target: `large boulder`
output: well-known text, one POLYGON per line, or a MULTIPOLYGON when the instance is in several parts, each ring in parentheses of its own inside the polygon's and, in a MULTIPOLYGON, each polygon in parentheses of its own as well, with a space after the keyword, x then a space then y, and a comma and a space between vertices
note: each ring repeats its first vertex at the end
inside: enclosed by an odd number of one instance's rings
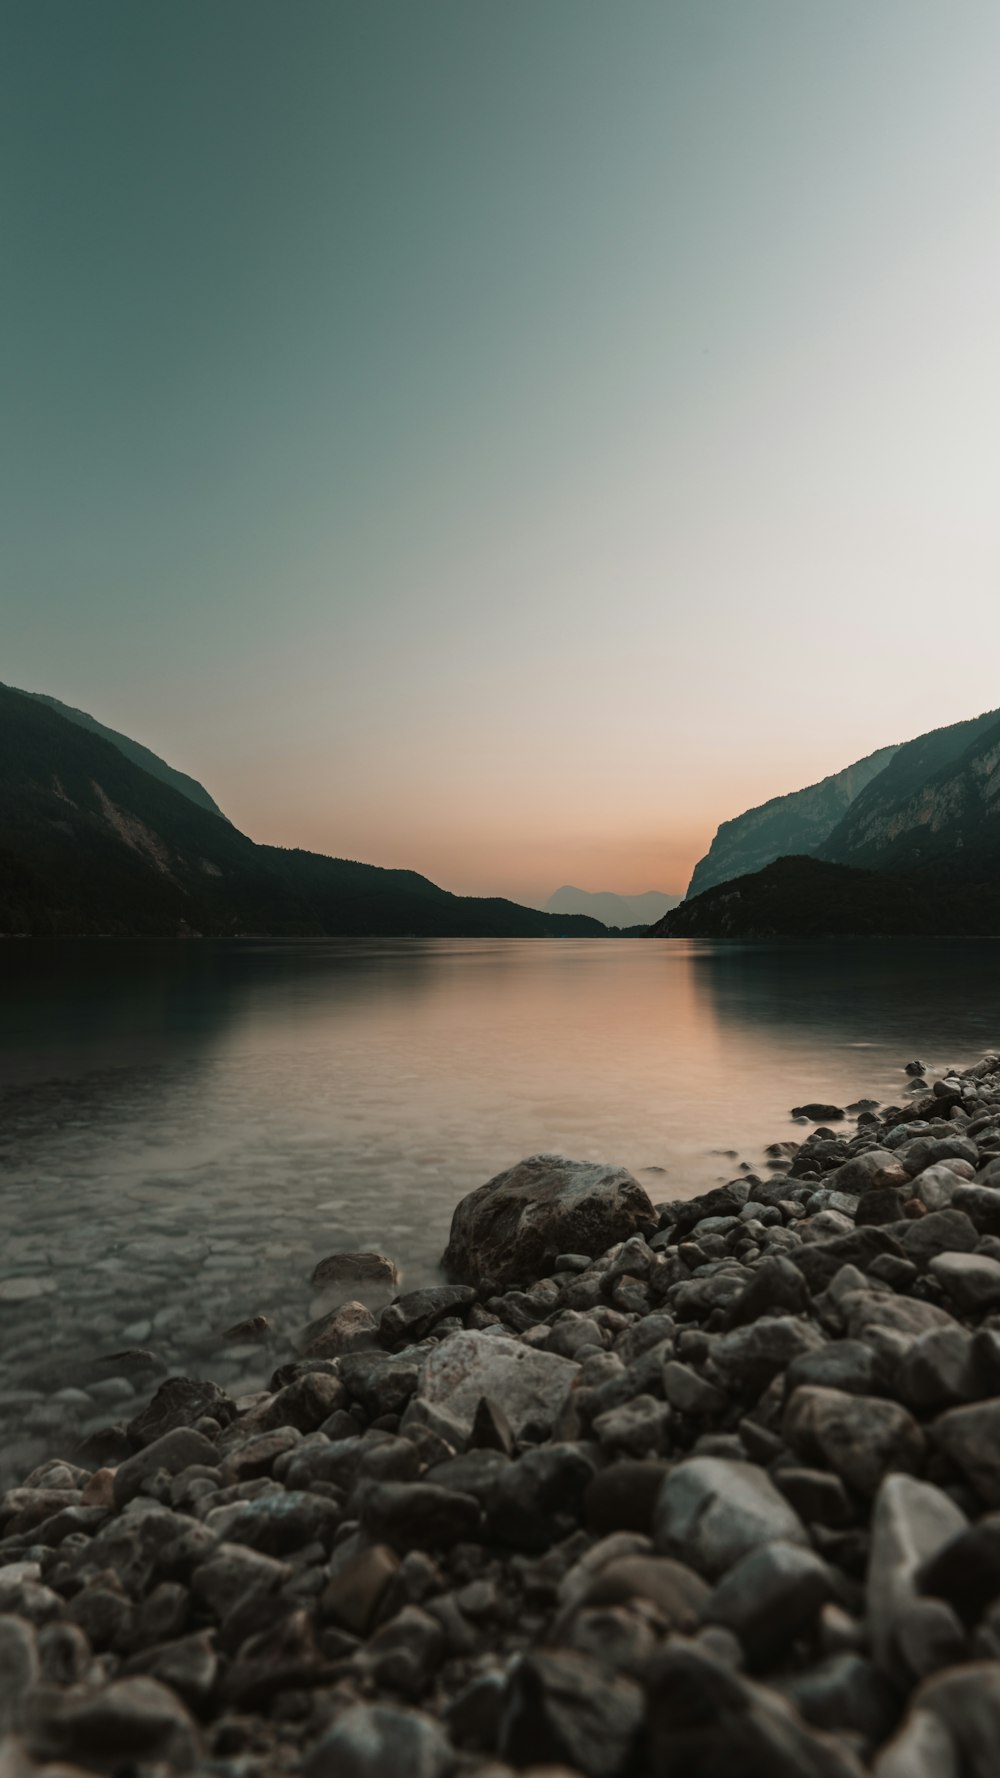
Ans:
POLYGON ((605 1164, 574 1161, 558 1155, 541 1154, 524 1160, 464 1197, 456 1207, 443 1263, 449 1274, 469 1284, 489 1279, 501 1285, 543 1277, 559 1253, 574 1253, 595 1257, 643 1228, 656 1227, 658 1218, 646 1191, 626 1169, 605 1164))

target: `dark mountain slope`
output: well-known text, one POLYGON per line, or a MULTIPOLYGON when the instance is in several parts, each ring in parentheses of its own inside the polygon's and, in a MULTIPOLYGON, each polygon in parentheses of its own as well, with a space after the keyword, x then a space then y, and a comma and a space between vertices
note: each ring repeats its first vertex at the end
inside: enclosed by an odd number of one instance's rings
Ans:
POLYGON ((897 751, 889 746, 806 788, 775 798, 720 825, 708 853, 696 864, 686 896, 690 900, 714 885, 762 868, 779 856, 817 852, 863 789, 883 772, 897 751))
POLYGON ((194 779, 171 766, 142 744, 104 725, 87 713, 64 704, 55 698, 43 693, 25 692, 21 694, 45 704, 67 720, 100 736, 111 743, 130 760, 152 776, 171 786, 200 807, 220 816, 224 814, 206 789, 194 779))
POLYGON ((1000 712, 994 711, 962 724, 928 734, 900 749, 887 769, 861 793, 820 850, 822 856, 836 862, 894 870, 910 870, 931 864, 963 878, 1000 864, 1000 712))
POLYGON ((862 936, 1000 935, 1000 879, 950 881, 931 871, 901 875, 855 869, 804 856, 779 859, 762 870, 716 886, 668 913, 650 932, 649 936, 741 940, 862 936))
POLYGON ((130 761, 112 742, 72 722, 35 697, 0 687, 0 933, 269 933, 279 935, 604 936, 603 925, 583 917, 553 916, 506 902, 454 897, 417 874, 257 846, 226 821, 130 761))

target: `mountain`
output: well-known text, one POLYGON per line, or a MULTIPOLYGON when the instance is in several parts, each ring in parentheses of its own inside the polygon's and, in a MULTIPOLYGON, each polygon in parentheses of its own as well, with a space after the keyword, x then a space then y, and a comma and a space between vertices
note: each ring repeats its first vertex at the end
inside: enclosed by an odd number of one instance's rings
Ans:
POLYGON ((685 899, 696 897, 714 885, 757 870, 781 856, 815 853, 823 845, 860 793, 888 767, 898 749, 889 746, 804 789, 775 798, 720 825, 708 853, 696 864, 685 899))
POLYGON ((505 900, 455 897, 417 874, 255 844, 230 823, 133 761, 116 743, 61 714, 45 700, 0 686, 0 934, 268 934, 314 936, 607 936, 597 920, 525 909, 505 900))
POLYGON ((558 914, 583 914, 592 916, 610 927, 625 929, 637 926, 647 926, 661 918, 665 912, 679 904, 681 897, 657 891, 649 891, 635 896, 625 896, 610 892, 590 892, 567 885, 555 891, 546 904, 546 910, 558 914))
POLYGON ((130 760, 154 777, 171 786, 199 806, 221 817, 223 813, 206 789, 194 779, 170 766, 149 749, 128 737, 102 724, 89 714, 61 703, 58 699, 42 693, 23 692, 21 695, 33 698, 45 704, 67 720, 100 736, 112 744, 130 760))
POLYGON ((887 767, 857 797, 814 857, 789 855, 761 869, 715 885, 664 917, 652 930, 654 935, 729 938, 894 934, 1000 935, 1000 713, 994 712, 923 736, 899 749, 887 767))
POLYGON ((900 748, 885 771, 858 796, 822 846, 822 856, 838 862, 889 869, 917 868, 935 861, 951 861, 961 852, 961 874, 967 875, 973 858, 985 850, 994 855, 1000 835, 1000 711, 994 710, 974 719, 929 733, 900 748))

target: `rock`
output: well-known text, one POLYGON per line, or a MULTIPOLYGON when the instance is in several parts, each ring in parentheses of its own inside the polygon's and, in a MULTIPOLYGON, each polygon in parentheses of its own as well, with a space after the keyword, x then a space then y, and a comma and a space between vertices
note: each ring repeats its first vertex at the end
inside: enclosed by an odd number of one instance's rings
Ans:
POLYGON ((315 1431, 338 1409, 346 1405, 348 1399, 346 1387, 339 1377, 317 1372, 306 1372, 279 1390, 256 1415, 256 1422, 263 1430, 292 1427, 305 1434, 315 1431))
POLYGON ((902 1473, 887 1476, 880 1485, 873 1512, 870 1558, 866 1586, 866 1613, 874 1660, 889 1679, 903 1686, 918 1676, 908 1659, 900 1631, 917 1596, 918 1572, 963 1530, 967 1520, 956 1504, 938 1488, 902 1473))
POLYGON ((663 1366, 662 1385, 666 1401, 679 1412, 696 1419, 712 1418, 722 1414, 728 1405, 726 1395, 688 1365, 672 1359, 663 1366))
POLYGON ((776 1661, 813 1625, 823 1605, 836 1596, 837 1586, 829 1567, 814 1551, 778 1539, 750 1551, 728 1570, 703 1608, 706 1621, 723 1625, 735 1633, 743 1646, 749 1668, 761 1671, 776 1661))
POLYGON ((303 1778, 404 1778, 444 1778, 454 1765, 454 1756, 444 1733, 435 1721, 424 1713, 394 1705, 357 1703, 344 1710, 306 1756, 302 1766, 303 1778))
POLYGON ((947 1411, 932 1424, 931 1435, 935 1442, 952 1460, 968 1479, 987 1505, 1000 1507, 1000 1396, 947 1411))
POLYGON ((386 1545, 376 1544, 362 1550, 334 1573, 321 1596, 320 1609, 323 1617, 359 1637, 367 1636, 388 1586, 399 1571, 399 1559, 386 1545))
POLYGON ((470 1330, 450 1335, 426 1359, 421 1385, 422 1397, 454 1417, 470 1435, 480 1400, 485 1396, 500 1409, 518 1437, 531 1422, 552 1425, 579 1371, 579 1364, 552 1353, 534 1349, 514 1339, 470 1330))
POLYGON ((676 1638, 648 1665, 647 1696, 648 1770, 652 1778, 863 1778, 863 1769, 854 1755, 839 1739, 808 1727, 788 1701, 773 1690, 746 1680, 700 1642, 676 1638))
POLYGON ((549 1443, 527 1451, 516 1461, 505 1466, 499 1473, 488 1498, 487 1521, 490 1536, 526 1549, 543 1549, 571 1532, 581 1509, 584 1492, 594 1473, 594 1463, 577 1445, 570 1443, 549 1443))
POLYGON ((851 1233, 804 1245, 790 1251, 788 1257, 803 1274, 814 1295, 827 1288, 842 1265, 853 1265, 864 1273, 875 1258, 886 1253, 905 1260, 906 1255, 899 1241, 887 1230, 877 1226, 862 1226, 854 1229, 851 1233))
POLYGON ((889 1149, 876 1147, 851 1157, 824 1178, 834 1190, 859 1197, 868 1192, 882 1171, 896 1166, 896 1157, 889 1149))
POLYGON ((143 1763, 160 1763, 185 1774, 195 1769, 199 1761, 198 1735, 189 1713, 174 1692, 152 1678, 138 1677, 117 1680, 91 1695, 40 1694, 29 1708, 27 1739, 35 1756, 51 1760, 66 1760, 115 1771, 143 1763))
POLYGON ((223 1427, 235 1418, 236 1406, 232 1399, 214 1384, 182 1376, 168 1377, 158 1388, 146 1408, 127 1425, 127 1434, 133 1445, 148 1446, 173 1429, 180 1427, 193 1427, 201 1417, 210 1416, 223 1427))
POLYGON ((629 1769, 642 1725, 643 1697, 639 1686, 625 1676, 611 1676, 603 1666, 586 1655, 570 1650, 540 1650, 521 1658, 511 1674, 501 1721, 499 1753, 516 1766, 564 1764, 588 1778, 622 1778, 629 1769))
POLYGON ((388 1413, 400 1414, 419 1386, 425 1355, 420 1349, 410 1349, 393 1356, 380 1351, 350 1353, 339 1361, 339 1375, 352 1398, 360 1402, 372 1417, 388 1413))
POLYGON ((954 1325, 949 1328, 932 1329, 918 1337, 901 1357, 896 1379, 898 1395, 906 1405, 919 1411, 936 1410, 975 1399, 983 1394, 973 1353, 973 1336, 967 1329, 954 1325))
POLYGON ((0 1737, 20 1726, 30 1689, 38 1679, 40 1666, 35 1631, 30 1623, 15 1615, 0 1615, 0 1737))
POLYGON ((830 1388, 856 1395, 877 1394, 884 1379, 885 1365, 869 1344, 857 1339, 837 1339, 793 1359, 786 1374, 786 1390, 789 1395, 800 1386, 807 1385, 830 1388))
POLYGON ((932 1258, 928 1269, 943 1287, 951 1300, 962 1313, 978 1317, 1000 1304, 1000 1261, 971 1251, 945 1251, 932 1258))
POLYGON ((921 1593, 942 1599, 952 1606, 967 1628, 975 1625, 992 1602, 1000 1596, 1000 1514, 992 1513, 985 1516, 976 1523, 959 1529, 953 1537, 926 1558, 916 1578, 916 1586, 921 1593))
POLYGON ((854 1522, 855 1514, 851 1501, 840 1477, 824 1470, 782 1466, 773 1470, 773 1480, 804 1523, 826 1526, 836 1529, 844 1528, 854 1522))
POLYGON ((469 1441, 472 1447, 498 1451, 506 1455, 511 1455, 515 1440, 513 1429, 506 1414, 499 1405, 487 1396, 482 1396, 478 1402, 473 1419, 469 1441))
POLYGON ((378 1344, 378 1325, 368 1308, 359 1301, 349 1301, 311 1323, 299 1335, 299 1347, 305 1357, 338 1357, 344 1354, 374 1347, 378 1344))
POLYGON ((964 1212, 980 1233, 995 1236, 1000 1234, 1000 1176, 986 1184, 980 1180, 973 1184, 957 1184, 951 1199, 952 1208, 964 1212))
POLYGON ((470 1496, 427 1483, 384 1482, 374 1484, 365 1490, 361 1506, 362 1522, 369 1535, 403 1551, 409 1548, 447 1547, 475 1534, 480 1520, 479 1504, 470 1496))
POLYGON ((127 1659, 122 1666, 122 1677, 145 1674, 175 1691, 192 1710, 202 1709, 212 1696, 219 1668, 214 1632, 207 1629, 143 1650, 127 1659))
POLYGON ((831 1655, 817 1665, 780 1682, 781 1693, 791 1700, 804 1718, 815 1727, 831 1731, 846 1731, 859 1736, 870 1746, 879 1745, 892 1730, 898 1716, 898 1704, 896 1692, 872 1663, 856 1652, 847 1650, 831 1655))
POLYGON ((905 1408, 883 1398, 853 1395, 834 1389, 805 1386, 795 1389, 786 1407, 782 1429, 787 1443, 809 1462, 824 1459, 849 1486, 868 1496, 876 1491, 884 1475, 891 1470, 918 1471, 924 1459, 924 1440, 920 1427, 905 1408))
POLYGON ((930 1212, 894 1229, 907 1256, 921 1267, 931 1265, 937 1255, 971 1253, 978 1239, 976 1228, 965 1212, 953 1206, 930 1212))
POLYGON ((805 1105, 793 1108, 790 1115, 794 1118, 803 1118, 815 1122, 824 1122, 832 1120, 842 1120, 845 1116, 845 1111, 837 1106, 820 1102, 810 1102, 805 1105))
POLYGON ((475 1300, 476 1292, 471 1286, 457 1285, 445 1285, 418 1290, 398 1298, 383 1310, 379 1324, 379 1334, 384 1345, 391 1345, 402 1341, 411 1342, 422 1340, 437 1323, 449 1315, 460 1313, 475 1300))
POLYGON ((408 1605, 378 1627, 368 1642, 364 1657, 364 1669, 377 1683, 415 1702, 423 1695, 442 1660, 445 1649, 445 1631, 439 1619, 417 1605, 408 1605))
POLYGON ((233 1543, 243 1544, 269 1555, 283 1557, 317 1541, 327 1544, 332 1540, 340 1520, 340 1510, 334 1501, 318 1493, 292 1490, 283 1490, 212 1509, 205 1520, 206 1525, 219 1536, 233 1543))
POLYGON ((657 1551, 689 1561, 697 1570, 714 1578, 722 1575, 751 1550, 775 1540, 804 1545, 809 1540, 800 1520, 763 1469, 748 1462, 698 1455, 674 1465, 663 1484, 654 1514, 654 1543, 657 1551))
POLYGON ((162 1469, 172 1476, 195 1464, 214 1465, 218 1454, 214 1445, 202 1434, 190 1428, 178 1427, 157 1439, 120 1465, 115 1472, 113 1489, 115 1506, 119 1510, 140 1492, 146 1480, 162 1469))
POLYGON ((669 1405, 649 1395, 642 1394, 597 1416, 592 1423, 592 1431, 604 1448, 623 1452, 634 1457, 643 1457, 660 1451, 664 1448, 671 1412, 669 1405))
POLYGON ((612 1606, 638 1598, 648 1600, 653 1604, 670 1630, 690 1635, 697 1630, 710 1597, 710 1590, 705 1581, 686 1565, 668 1558, 657 1558, 644 1554, 618 1556, 597 1569, 578 1604, 587 1607, 612 1606))
POLYGON ((913 1709, 930 1713, 943 1724, 958 1753, 961 1778, 995 1778, 997 1747, 1000 1742, 1000 1662, 984 1661, 953 1668, 932 1677, 919 1688, 913 1700, 913 1709))
POLYGON ((913 1710, 892 1740, 880 1751, 873 1768, 874 1778, 962 1778, 957 1747, 944 1722, 929 1711, 917 1708, 913 1710))
POLYGON ((338 1294, 341 1301, 371 1297, 375 1300, 393 1293, 398 1287, 400 1276, 395 1262, 386 1255, 375 1252, 336 1253, 318 1261, 311 1275, 311 1284, 328 1296, 338 1294))
POLYGON ((773 1255, 764 1258, 755 1269, 747 1284, 724 1311, 723 1326, 727 1330, 753 1322, 762 1316, 773 1315, 780 1311, 796 1314, 806 1311, 811 1303, 809 1290, 800 1270, 782 1255, 773 1255))
POLYGON ((477 1284, 487 1277, 502 1285, 542 1277, 557 1254, 565 1250, 599 1256, 616 1243, 645 1228, 655 1228, 658 1219, 646 1192, 627 1170, 594 1163, 573 1161, 557 1155, 537 1155, 508 1169, 462 1199, 454 1212, 449 1242, 442 1262, 448 1272, 463 1282, 477 1284))
POLYGON ((750 1187, 746 1180, 734 1180, 707 1193, 680 1202, 672 1206, 673 1216, 672 1220, 674 1233, 679 1237, 711 1218, 737 1216, 748 1200, 750 1187))
POLYGON ((746 1392, 755 1397, 793 1361, 826 1345, 825 1337, 812 1323, 789 1316, 763 1316, 748 1325, 719 1336, 712 1345, 712 1360, 730 1389, 746 1392))
POLYGON ((623 1460, 598 1471, 587 1484, 584 1494, 584 1509, 588 1528, 600 1535, 620 1530, 649 1533, 652 1528, 655 1507, 668 1467, 658 1462, 623 1460))
POLYGON ((272 1596, 290 1577, 291 1571, 288 1565, 241 1544, 223 1542, 216 1545, 211 1556, 194 1568, 191 1577, 191 1591, 195 1599, 204 1602, 221 1623, 242 1605, 272 1596))

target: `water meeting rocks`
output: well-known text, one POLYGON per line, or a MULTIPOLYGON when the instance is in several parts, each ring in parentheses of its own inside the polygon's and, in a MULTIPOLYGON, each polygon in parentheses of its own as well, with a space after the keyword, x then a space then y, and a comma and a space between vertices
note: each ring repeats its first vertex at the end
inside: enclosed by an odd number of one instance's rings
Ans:
POLYGON ((461 1205, 455 1218, 471 1281, 410 1291, 374 1313, 367 1287, 385 1288, 391 1261, 363 1280, 354 1254, 318 1281, 325 1353, 278 1364, 267 1388, 241 1397, 196 1378, 169 1378, 137 1352, 147 1407, 124 1385, 129 1353, 54 1379, 52 1453, 0 1497, 0 1773, 17 1778, 205 1774, 215 1778, 509 1778, 548 1771, 569 1778, 996 1778, 1000 1703, 1000 1059, 990 1055, 942 1093, 804 1137, 779 1178, 729 1181, 703 1196, 652 1206, 627 1174, 536 1157, 461 1205), (57 1405, 85 1389, 101 1407, 84 1446, 56 1424, 57 1405))
POLYGON ((597 1257, 616 1243, 643 1229, 653 1231, 659 1221, 650 1199, 638 1181, 625 1168, 571 1160, 559 1155, 540 1154, 518 1163, 463 1198, 455 1210, 443 1265, 449 1274, 466 1283, 478 1284, 488 1277, 500 1285, 538 1279, 561 1252, 597 1257))

